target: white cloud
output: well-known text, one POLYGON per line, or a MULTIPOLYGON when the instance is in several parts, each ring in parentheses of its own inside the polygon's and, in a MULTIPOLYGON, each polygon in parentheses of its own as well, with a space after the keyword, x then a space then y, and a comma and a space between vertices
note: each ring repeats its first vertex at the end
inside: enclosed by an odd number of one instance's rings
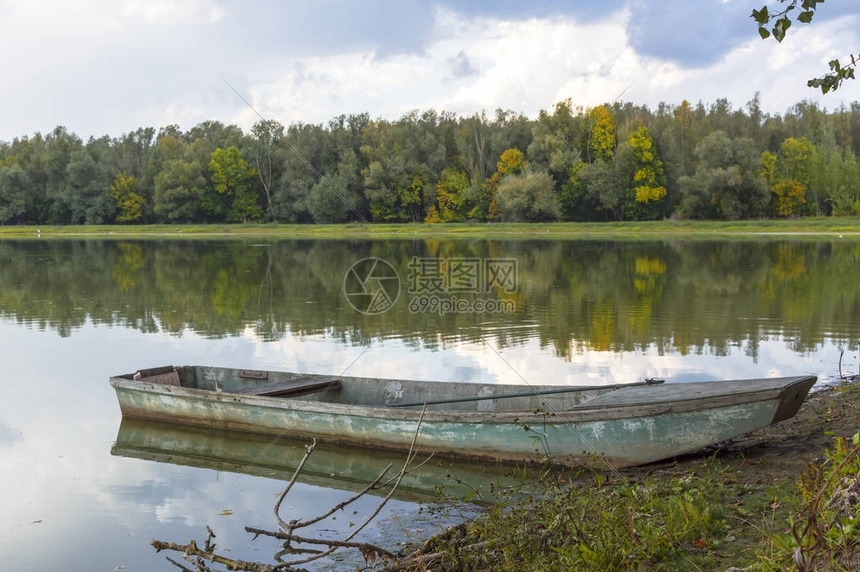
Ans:
MULTIPOLYGON (((252 19, 246 8, 230 6, 220 0, 93 2, 42 0, 11 0, 0 16, 0 49, 13 56, 0 61, 0 73, 5 79, 0 101, 2 108, 16 111, 0 127, 0 141, 62 124, 82 136, 117 135, 140 127, 179 123, 184 130, 205 119, 235 122, 247 130, 258 118, 220 79, 222 75, 265 116, 283 122, 324 122, 337 115, 362 112, 394 119, 411 110, 432 108, 467 114, 506 108, 532 116, 567 97, 585 107, 613 100, 632 83, 623 100, 654 107, 658 102, 712 101, 725 96, 738 108, 760 91, 765 112, 779 112, 807 97, 831 107, 857 99, 859 82, 848 82, 843 89, 822 99, 805 81, 827 70, 827 61, 860 43, 856 15, 817 21, 814 25, 793 27, 783 44, 759 39, 752 25, 746 37, 733 11, 720 14, 744 43, 721 42, 710 56, 702 52, 707 42, 696 47, 699 68, 685 67, 683 54, 671 59, 643 56, 629 34, 635 7, 616 1, 603 18, 577 14, 577 7, 561 15, 554 9, 534 9, 540 17, 503 17, 474 6, 470 16, 446 8, 368 6, 372 14, 387 14, 386 27, 393 32, 380 39, 383 29, 359 33, 345 21, 361 15, 323 4, 292 10, 276 4, 259 6, 252 19), (402 31, 408 25, 417 27, 411 35, 402 31)), ((636 33, 653 47, 655 30, 638 21, 636 33)))
POLYGON ((172 0, 128 0, 123 10, 124 14, 134 17, 139 17, 149 22, 171 25, 178 24, 188 24, 201 22, 211 24, 222 20, 228 12, 214 0, 183 0, 179 2, 172 0))
MULTIPOLYGON (((835 106, 857 93, 853 84, 846 84, 843 91, 826 99, 806 87, 806 78, 822 73, 837 46, 852 45, 858 36, 849 17, 825 22, 816 27, 800 29, 782 44, 762 41, 753 33, 747 42, 737 47, 706 69, 683 69, 677 64, 637 54, 630 46, 627 30, 628 11, 611 14, 605 19, 584 24, 569 18, 549 18, 512 21, 484 18, 467 20, 449 11, 436 11, 437 39, 420 54, 403 54, 382 59, 360 52, 323 57, 309 57, 284 63, 280 73, 273 72, 270 79, 251 88, 255 101, 268 115, 285 121, 322 122, 341 113, 369 111, 371 115, 395 119, 409 110, 434 108, 468 115, 482 110, 511 109, 534 117, 540 109, 550 109, 554 103, 570 97, 578 105, 591 106, 617 99, 655 107, 660 102, 679 103, 683 100, 711 102, 725 96, 738 109, 760 91, 765 112, 779 113, 803 99, 819 99, 824 105, 835 106), (452 82, 451 70, 455 64, 473 73, 462 73, 452 82)), ((244 111, 233 117, 246 125, 250 115, 244 111)))

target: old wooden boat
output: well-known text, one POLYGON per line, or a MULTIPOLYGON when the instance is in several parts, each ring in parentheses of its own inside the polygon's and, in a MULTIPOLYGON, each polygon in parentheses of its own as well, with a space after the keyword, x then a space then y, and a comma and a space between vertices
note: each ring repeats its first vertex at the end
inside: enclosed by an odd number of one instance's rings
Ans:
POLYGON ((556 464, 622 467, 647 464, 721 442, 794 416, 817 379, 813 376, 668 384, 645 382, 620 386, 581 387, 569 386, 481 384, 331 376, 199 366, 167 366, 110 378, 124 416, 277 436, 303 436, 373 449, 409 450, 414 441, 420 452, 510 462, 548 460, 556 464))

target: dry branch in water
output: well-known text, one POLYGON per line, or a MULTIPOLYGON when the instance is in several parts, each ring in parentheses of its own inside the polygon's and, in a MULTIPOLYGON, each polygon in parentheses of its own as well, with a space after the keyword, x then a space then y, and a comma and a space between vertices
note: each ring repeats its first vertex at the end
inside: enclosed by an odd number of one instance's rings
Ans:
MULTIPOLYGON (((208 552, 199 548, 194 540, 190 540, 187 545, 182 545, 171 542, 166 542, 153 540, 149 543, 159 552, 163 550, 171 550, 182 553, 187 557, 197 557, 210 562, 224 565, 229 570, 240 570, 248 572, 274 572, 275 568, 274 566, 225 557, 212 552, 208 552)), ((168 558, 173 564, 181 568, 185 568, 182 565, 168 558)), ((209 570, 209 568, 204 566, 202 570, 209 570)), ((199 566, 200 563, 194 563, 199 566)))
MULTIPOLYGON (((413 467, 413 462, 417 454, 416 443, 426 409, 422 411, 406 458, 399 472, 392 478, 384 480, 391 468, 390 464, 364 489, 321 514, 308 520, 293 519, 288 522, 281 515, 281 507, 316 446, 316 441, 306 447, 306 452, 274 506, 274 514, 279 530, 273 531, 250 527, 244 527, 255 539, 262 535, 283 540, 284 550, 274 557, 279 559, 280 554, 297 552, 291 545, 302 544, 321 546, 324 550, 314 551, 312 555, 272 564, 265 564, 234 559, 215 553, 214 532, 206 525, 205 548, 199 548, 193 539, 185 545, 152 539, 151 544, 157 551, 170 550, 182 553, 185 560, 194 565, 193 571, 213 572, 208 564, 218 564, 229 570, 241 570, 247 572, 283 572, 295 570, 294 566, 311 562, 325 557, 342 548, 357 549, 367 561, 384 560, 392 563, 387 570, 402 570, 419 565, 425 565, 441 559, 442 553, 430 553, 428 542, 398 563, 398 557, 392 552, 374 544, 352 540, 375 519, 395 493, 404 476, 422 466, 429 458, 413 467), (315 524, 324 520, 358 500, 371 491, 383 489, 390 486, 390 489, 366 519, 341 541, 299 536, 295 531, 315 524)), ((193 572, 191 569, 168 557, 168 561, 185 572, 193 572)))

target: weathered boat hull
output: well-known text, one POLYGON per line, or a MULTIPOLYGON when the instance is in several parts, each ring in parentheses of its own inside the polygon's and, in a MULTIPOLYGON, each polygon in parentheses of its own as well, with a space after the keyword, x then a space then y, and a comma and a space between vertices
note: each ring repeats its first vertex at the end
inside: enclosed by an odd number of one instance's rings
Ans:
POLYGON ((131 379, 131 375, 111 378, 122 412, 125 416, 280 436, 302 436, 372 448, 408 450, 414 440, 421 452, 509 462, 547 460, 561 464, 624 467, 662 460, 753 431, 795 415, 815 381, 815 376, 598 389, 560 394, 539 395, 554 388, 550 386, 524 387, 339 377, 331 389, 295 398, 271 397, 234 393, 249 385, 316 377, 265 371, 262 382, 242 377, 243 371, 218 368, 181 367, 182 386, 131 379), (422 408, 401 406, 422 401, 430 403, 452 401, 422 408), (508 394, 530 393, 527 397, 504 397, 508 394), (483 396, 467 402, 468 396, 483 396))

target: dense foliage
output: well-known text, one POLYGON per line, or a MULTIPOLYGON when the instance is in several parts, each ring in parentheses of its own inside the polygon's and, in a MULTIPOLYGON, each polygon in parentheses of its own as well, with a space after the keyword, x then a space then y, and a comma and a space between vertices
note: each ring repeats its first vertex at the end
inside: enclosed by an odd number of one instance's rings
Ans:
POLYGON ((654 110, 624 102, 584 109, 564 100, 532 120, 511 110, 465 117, 432 111, 412 112, 395 121, 370 118, 367 114, 339 116, 326 125, 294 124, 286 128, 275 121, 260 121, 246 134, 237 126, 207 120, 184 133, 176 126, 142 128, 118 137, 91 138, 86 142, 63 127, 0 143, 0 224, 68 224, 274 221, 299 223, 365 221, 393 222, 654 220, 663 218, 726 219, 860 214, 860 102, 828 112, 809 102, 798 103, 783 115, 764 115, 757 97, 738 110, 723 98, 712 104, 661 104, 654 110))

